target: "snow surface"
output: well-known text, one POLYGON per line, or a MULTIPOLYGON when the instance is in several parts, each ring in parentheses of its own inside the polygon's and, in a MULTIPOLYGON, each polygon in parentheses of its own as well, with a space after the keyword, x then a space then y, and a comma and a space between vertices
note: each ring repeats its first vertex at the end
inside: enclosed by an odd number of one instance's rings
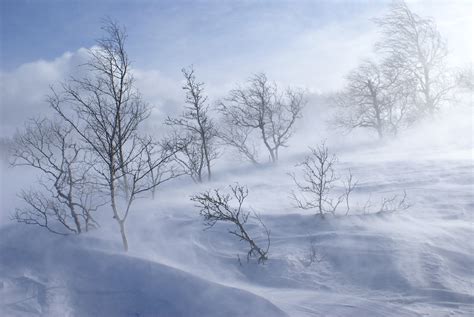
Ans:
MULTIPOLYGON (((314 316, 474 316, 474 310, 474 171, 472 141, 459 139, 447 147, 445 139, 438 142, 415 142, 409 138, 384 145, 372 145, 334 148, 339 155, 341 172, 350 170, 360 182, 354 196, 354 207, 348 216, 319 218, 311 211, 301 212, 294 208, 288 196, 293 184, 288 174, 305 153, 300 150, 287 156, 277 167, 257 169, 242 165, 217 168, 215 182, 196 186, 187 179, 175 180, 162 187, 155 200, 138 201, 128 224, 130 252, 125 255, 121 250, 120 239, 108 209, 101 211, 102 229, 77 237, 59 237, 38 228, 5 221, 8 211, 2 210, 3 224, 0 228, 0 316, 314 316), (269 260, 263 265, 245 261, 246 245, 227 233, 229 224, 220 224, 206 231, 197 210, 189 199, 190 195, 208 188, 224 188, 233 181, 249 186, 248 206, 259 212, 271 232, 272 241, 269 260), (388 214, 362 214, 362 207, 369 196, 375 205, 383 197, 402 192, 406 190, 411 207, 407 210, 388 214), (318 261, 309 263, 310 246, 316 251, 318 261)), ((256 223, 252 220, 249 231, 261 242, 263 238, 256 223)), ((4 175, 7 179, 22 178, 17 172, 9 170, 4 175)), ((4 200, 2 208, 10 205, 4 200)))

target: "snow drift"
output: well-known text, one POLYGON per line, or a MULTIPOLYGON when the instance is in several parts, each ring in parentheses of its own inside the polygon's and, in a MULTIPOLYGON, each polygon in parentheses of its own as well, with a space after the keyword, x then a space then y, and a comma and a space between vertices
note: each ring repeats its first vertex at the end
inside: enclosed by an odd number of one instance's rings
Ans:
MULTIPOLYGON (((219 285, 165 265, 119 254, 113 254, 85 248, 78 239, 66 239, 55 237, 38 230, 14 230, 18 228, 7 227, 2 229, 2 239, 0 243, 1 305, 2 316, 220 316, 224 315, 235 316, 286 316, 283 312, 268 301, 246 291, 219 285)), ((95 244, 93 240, 87 243, 95 244)))

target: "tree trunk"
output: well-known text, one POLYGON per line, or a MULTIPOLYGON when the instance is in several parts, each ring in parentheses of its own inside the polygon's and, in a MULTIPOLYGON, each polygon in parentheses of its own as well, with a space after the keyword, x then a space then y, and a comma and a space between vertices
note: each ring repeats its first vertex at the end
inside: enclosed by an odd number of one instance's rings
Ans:
POLYGON ((205 139, 203 135, 203 145, 205 160, 206 160, 208 181, 210 181, 212 177, 211 178, 211 173, 210 160, 208 151, 207 146, 206 140, 205 139))
POLYGON ((263 141, 270 154, 272 164, 273 163, 277 162, 276 161, 275 155, 273 150, 269 144, 266 137, 265 129, 263 125, 261 125, 260 128, 262 136, 263 141))
POLYGON ((117 222, 119 224, 124 250, 126 253, 128 250, 128 242, 126 237, 124 224, 125 220, 120 218, 117 207, 116 202, 115 185, 114 180, 115 174, 112 167, 109 172, 111 176, 111 179, 109 184, 111 203, 111 205, 113 213, 113 217, 117 222))
POLYGON ((122 239, 124 250, 126 253, 128 250, 128 242, 125 231, 125 222, 123 221, 118 221, 120 227, 120 231, 122 239))

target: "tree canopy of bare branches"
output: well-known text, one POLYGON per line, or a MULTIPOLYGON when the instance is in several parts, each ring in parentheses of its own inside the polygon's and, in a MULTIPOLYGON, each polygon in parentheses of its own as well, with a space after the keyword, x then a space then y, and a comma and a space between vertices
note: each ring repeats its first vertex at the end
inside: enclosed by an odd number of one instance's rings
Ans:
POLYGON ((375 131, 381 139, 388 135, 396 135, 400 128, 408 126, 413 120, 414 113, 412 108, 413 98, 413 87, 412 82, 401 73, 404 70, 392 68, 388 65, 384 63, 380 65, 373 61, 366 61, 356 69, 349 73, 346 86, 342 92, 335 94, 331 99, 331 104, 337 108, 335 120, 336 125, 341 128, 349 130, 356 128, 366 128, 375 131))
POLYGON ((139 128, 149 115, 149 107, 142 99, 134 84, 134 79, 131 72, 129 59, 125 47, 127 33, 113 21, 105 21, 103 27, 106 36, 97 41, 97 47, 90 50, 90 59, 86 65, 89 76, 81 78, 74 78, 63 84, 60 93, 54 90, 49 100, 52 107, 61 118, 72 127, 93 156, 93 170, 101 179, 101 184, 108 193, 114 217, 119 226, 124 249, 128 251, 128 243, 125 228, 125 223, 131 211, 132 202, 141 194, 153 189, 164 181, 174 177, 174 169, 165 168, 174 154, 174 149, 168 147, 158 148, 153 140, 140 134, 139 128))
POLYGON ((256 134, 268 152, 270 160, 273 164, 278 161, 280 148, 288 146, 289 140, 293 133, 296 120, 300 117, 305 101, 303 92, 288 88, 284 93, 280 93, 276 84, 269 81, 264 73, 253 75, 248 81, 246 87, 240 87, 231 91, 228 97, 220 103, 220 110, 223 115, 226 128, 222 133, 222 137, 226 143, 234 147, 244 156, 253 163, 258 164, 258 148, 253 138, 256 134))
POLYGON ((268 253, 270 246, 270 231, 264 224, 259 215, 254 215, 256 219, 262 227, 266 237, 267 243, 265 248, 260 247, 249 234, 246 225, 251 212, 246 212, 243 208, 244 201, 248 195, 248 191, 247 187, 237 184, 233 186, 229 186, 231 193, 223 193, 219 190, 209 191, 196 195, 192 196, 191 200, 195 202, 200 209, 200 213, 204 218, 206 226, 209 228, 213 227, 217 222, 229 222, 234 224, 235 229, 229 231, 231 234, 248 243, 250 248, 247 254, 247 261, 252 257, 257 257, 258 263, 264 263, 268 258, 268 253), (231 201, 236 199, 236 206, 231 206, 231 201))
POLYGON ((209 107, 207 103, 207 96, 204 95, 204 84, 197 81, 193 67, 187 69, 181 69, 185 79, 185 83, 182 88, 186 93, 186 105, 184 113, 179 118, 168 118, 166 123, 175 129, 174 136, 180 146, 180 151, 176 154, 175 158, 184 168, 194 181, 199 182, 203 181, 204 170, 206 170, 208 180, 212 179, 212 161, 218 157, 217 146, 216 148, 217 129, 215 124, 209 114, 209 107))
POLYGON ((385 54, 387 63, 391 63, 391 68, 404 70, 405 74, 409 76, 416 86, 416 106, 420 115, 433 115, 448 98, 453 86, 447 75, 446 63, 447 47, 438 30, 435 22, 431 19, 421 17, 412 12, 404 1, 398 0, 393 2, 388 13, 375 21, 382 31, 382 38, 376 45, 378 51, 385 54))
POLYGON ((81 146, 74 141, 72 128, 46 119, 35 119, 28 122, 24 131, 16 134, 13 141, 12 165, 33 167, 40 172, 38 188, 22 191, 19 196, 26 203, 26 207, 17 210, 12 218, 19 222, 38 225, 45 228, 54 233, 67 234, 71 233, 79 234, 97 226, 92 214, 101 205, 92 194, 97 185, 90 174, 90 168, 85 164, 87 153, 81 146))

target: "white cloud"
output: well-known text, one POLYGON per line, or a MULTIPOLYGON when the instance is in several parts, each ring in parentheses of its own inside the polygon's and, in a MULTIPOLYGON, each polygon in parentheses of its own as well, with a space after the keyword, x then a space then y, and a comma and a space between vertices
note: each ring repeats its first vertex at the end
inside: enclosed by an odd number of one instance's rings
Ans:
MULTIPOLYGON (((85 47, 73 52, 66 52, 61 56, 51 61, 40 60, 35 62, 27 63, 10 72, 0 72, 1 111, 0 128, 0 135, 9 136, 28 119, 37 116, 47 116, 52 113, 46 100, 50 90, 50 86, 56 86, 61 82, 66 80, 71 76, 81 76, 86 69, 79 67, 87 61, 88 51, 85 47)), ((140 70, 133 70, 138 89, 142 92, 144 98, 151 106, 156 108, 153 114, 155 118, 164 116, 164 113, 173 113, 172 108, 182 99, 180 82, 165 77, 157 70, 144 71, 140 70)))
POLYGON ((4 72, 0 73, 1 108, 0 131, 1 135, 9 135, 27 119, 35 116, 48 114, 49 110, 46 100, 46 96, 50 91, 49 87, 68 77, 77 66, 84 63, 87 52, 85 49, 80 49, 73 53, 67 52, 52 61, 48 61, 40 60, 35 62, 24 64, 10 72, 4 72))

